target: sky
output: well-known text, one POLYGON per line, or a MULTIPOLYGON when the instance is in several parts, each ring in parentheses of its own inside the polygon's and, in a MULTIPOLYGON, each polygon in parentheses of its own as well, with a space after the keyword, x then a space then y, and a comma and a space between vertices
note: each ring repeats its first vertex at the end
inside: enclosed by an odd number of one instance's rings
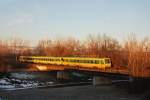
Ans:
POLYGON ((101 34, 105 33, 109 36, 121 39, 125 38, 129 33, 135 33, 138 37, 150 36, 150 5, 150 0, 0 0, 0 39, 8 39, 12 37, 16 37, 21 38, 28 40, 34 41, 44 39, 53 39, 69 37, 74 37, 81 40, 85 38, 90 34, 101 34))

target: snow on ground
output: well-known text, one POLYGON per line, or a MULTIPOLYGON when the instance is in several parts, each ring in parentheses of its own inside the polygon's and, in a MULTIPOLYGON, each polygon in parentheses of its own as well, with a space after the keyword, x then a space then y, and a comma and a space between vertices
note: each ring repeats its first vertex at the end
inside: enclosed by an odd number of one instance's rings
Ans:
POLYGON ((0 79, 0 89, 9 90, 25 89, 30 88, 35 88, 45 86, 51 85, 54 83, 52 82, 43 82, 35 81, 27 80, 23 80, 12 78, 4 78, 0 79))
POLYGON ((11 77, 14 77, 20 79, 30 79, 34 78, 34 75, 27 73, 11 73, 11 77))

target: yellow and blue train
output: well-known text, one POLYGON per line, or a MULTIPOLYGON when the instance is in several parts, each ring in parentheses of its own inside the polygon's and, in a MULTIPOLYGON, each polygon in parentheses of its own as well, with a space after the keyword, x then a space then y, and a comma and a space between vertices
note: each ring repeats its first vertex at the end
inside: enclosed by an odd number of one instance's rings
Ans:
POLYGON ((76 57, 57 57, 41 56, 19 56, 18 58, 17 56, 17 61, 23 63, 30 63, 45 64, 60 65, 75 66, 79 66, 87 68, 107 68, 111 67, 111 62, 110 58, 92 58, 76 57))

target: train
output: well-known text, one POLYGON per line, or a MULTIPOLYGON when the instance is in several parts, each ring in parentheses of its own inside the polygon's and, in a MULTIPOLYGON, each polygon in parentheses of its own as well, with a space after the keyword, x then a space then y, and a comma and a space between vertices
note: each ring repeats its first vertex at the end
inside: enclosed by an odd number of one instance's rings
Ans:
POLYGON ((111 62, 110 58, 95 58, 79 57, 57 57, 41 56, 19 56, 15 59, 19 62, 22 63, 28 63, 43 64, 58 65, 73 66, 78 66, 86 68, 110 68, 111 66, 111 62))

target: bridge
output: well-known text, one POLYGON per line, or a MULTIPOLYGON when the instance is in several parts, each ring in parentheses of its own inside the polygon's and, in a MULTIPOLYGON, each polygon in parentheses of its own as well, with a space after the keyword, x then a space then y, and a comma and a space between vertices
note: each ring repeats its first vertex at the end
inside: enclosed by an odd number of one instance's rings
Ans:
POLYGON ((99 58, 101 59, 93 58, 88 58, 64 57, 56 57, 38 56, 21 56, 17 58, 17 61, 20 63, 24 63, 29 64, 36 67, 37 68, 42 71, 50 71, 52 70, 57 71, 57 78, 62 79, 66 79, 70 78, 69 75, 68 71, 75 71, 85 73, 91 74, 92 72, 93 80, 93 84, 103 84, 104 82, 106 83, 110 82, 106 78, 105 76, 115 76, 113 75, 120 76, 124 76, 129 78, 130 79, 132 78, 130 77, 143 78, 149 78, 150 76, 148 72, 145 74, 144 72, 140 73, 138 70, 138 75, 135 71, 135 67, 134 70, 130 68, 130 69, 126 67, 111 66, 107 66, 111 63, 106 63, 105 61, 109 59, 107 58, 99 58))

